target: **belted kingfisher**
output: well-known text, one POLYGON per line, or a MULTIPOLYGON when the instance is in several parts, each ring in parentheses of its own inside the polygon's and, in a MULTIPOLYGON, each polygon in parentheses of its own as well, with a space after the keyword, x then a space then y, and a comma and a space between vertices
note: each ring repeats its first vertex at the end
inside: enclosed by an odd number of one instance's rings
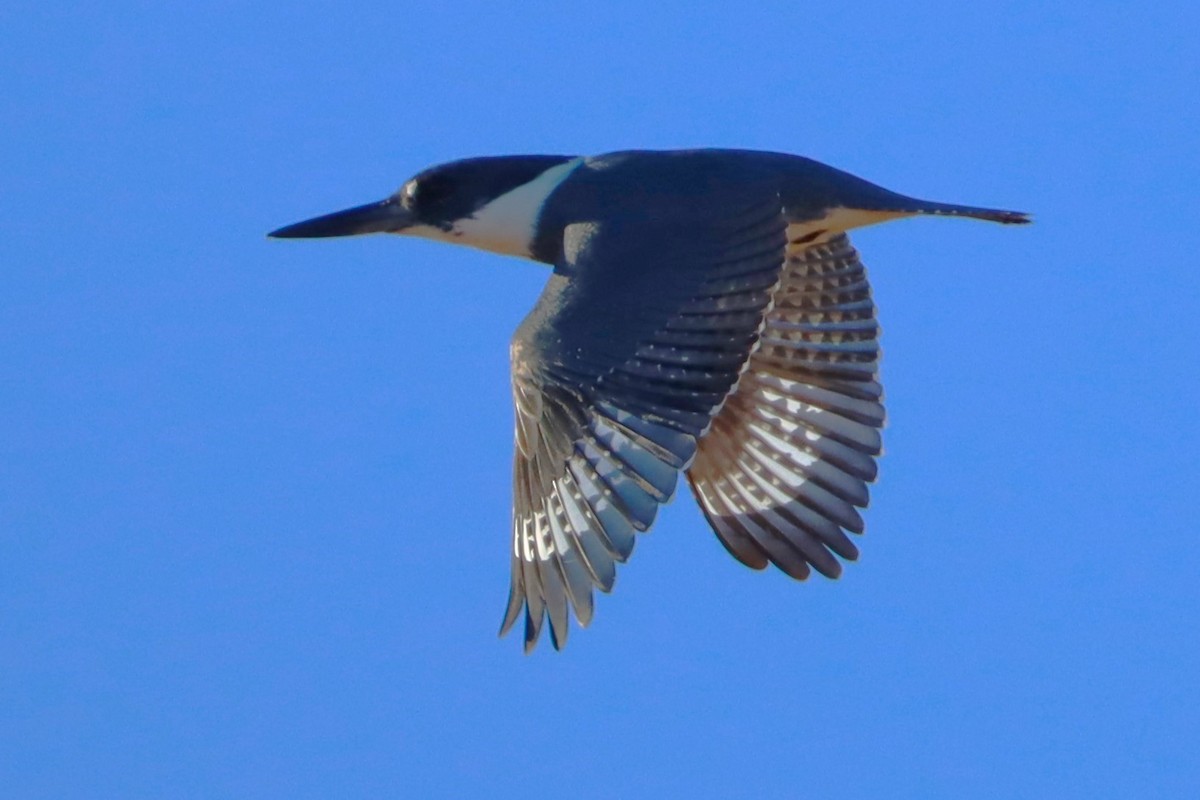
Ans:
POLYGON ((758 570, 772 563, 797 580, 815 571, 834 579, 859 552, 847 533, 861 534, 869 484, 876 476, 884 413, 878 373, 878 326, 865 269, 845 233, 852 228, 915 215, 958 216, 1012 224, 1030 221, 1024 213, 924 201, 896 193, 813 160, 784 153, 707 149, 679 151, 623 151, 592 157, 546 155, 470 158, 426 169, 384 200, 293 224, 269 234, 277 239, 396 233, 429 238, 543 262, 554 268, 537 303, 518 328, 509 347, 516 414, 510 594, 500 631, 503 636, 523 613, 525 652, 534 647, 547 617, 556 650, 567 642, 569 608, 583 627, 593 618, 593 589, 612 590, 616 564, 629 558, 637 534, 650 529, 659 506, 671 498, 681 471, 718 539, 737 560, 758 570))

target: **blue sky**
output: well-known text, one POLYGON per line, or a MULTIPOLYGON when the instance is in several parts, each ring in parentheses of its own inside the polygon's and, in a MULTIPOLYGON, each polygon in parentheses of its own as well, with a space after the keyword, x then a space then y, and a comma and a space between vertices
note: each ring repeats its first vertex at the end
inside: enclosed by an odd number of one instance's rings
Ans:
POLYGON ((762 796, 767 797, 1182 797, 1200 794, 1197 492, 1198 103, 1200 13, 1188 4, 843 4, 545 3, 163 4, 8 2, 0 12, 0 780, 4 797, 762 796), (881 308, 890 424, 860 560, 837 583, 750 572, 727 557, 685 492, 668 509, 564 653, 494 639, 507 590, 512 424, 506 343, 547 275, 539 266, 415 240, 266 241, 270 228, 386 195, 424 166, 467 155, 734 145, 805 153, 907 194, 1033 211, 1037 224, 1021 229, 933 219, 889 224, 856 235, 881 308))

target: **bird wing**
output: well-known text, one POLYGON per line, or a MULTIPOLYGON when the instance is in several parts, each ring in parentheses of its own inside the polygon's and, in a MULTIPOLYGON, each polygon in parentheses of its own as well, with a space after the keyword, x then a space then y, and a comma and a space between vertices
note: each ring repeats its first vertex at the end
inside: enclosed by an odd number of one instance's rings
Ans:
POLYGON ((614 583, 615 564, 629 558, 636 533, 649 529, 659 505, 672 496, 679 472, 693 460, 697 443, 732 389, 753 347, 786 253, 786 225, 777 191, 747 188, 722 193, 719 199, 694 199, 652 216, 632 214, 565 227, 562 257, 533 311, 516 331, 511 348, 513 390, 516 413, 511 591, 500 634, 507 632, 525 609, 525 650, 533 649, 547 615, 553 644, 559 649, 566 642, 569 607, 583 626, 592 619, 592 587, 608 592, 614 583))
POLYGON ((844 532, 862 533, 863 523, 857 510, 868 503, 867 484, 876 477, 875 458, 881 451, 880 428, 885 421, 881 387, 877 379, 879 358, 878 327, 865 269, 845 234, 839 234, 821 244, 789 246, 782 277, 747 369, 701 444, 687 474, 692 490, 722 543, 740 561, 759 570, 770 561, 797 580, 809 576, 810 566, 828 577, 838 577, 842 566, 833 554, 852 561, 859 552, 844 532))

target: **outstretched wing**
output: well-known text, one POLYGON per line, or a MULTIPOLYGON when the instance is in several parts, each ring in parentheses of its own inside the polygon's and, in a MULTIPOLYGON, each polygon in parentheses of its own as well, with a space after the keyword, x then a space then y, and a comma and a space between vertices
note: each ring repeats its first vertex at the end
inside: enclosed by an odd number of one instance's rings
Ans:
POLYGON ((525 650, 533 648, 547 615, 555 648, 566 643, 569 607, 583 626, 590 621, 593 609, 592 589, 611 590, 616 564, 630 557, 636 534, 651 527, 659 505, 672 496, 679 471, 691 464, 698 442, 734 385, 752 350, 785 256, 786 226, 775 191, 740 190, 717 200, 684 203, 665 216, 623 218, 569 225, 564 236, 564 255, 535 307, 517 331, 510 348, 516 418, 511 591, 500 634, 504 634, 525 610, 525 650))
POLYGON ((759 570, 770 561, 797 580, 809 576, 810 566, 828 577, 838 577, 842 568, 835 555, 853 561, 859 552, 845 532, 862 533, 863 523, 857 509, 868 505, 867 484, 875 478, 884 415, 881 387, 877 379, 879 356, 878 327, 865 270, 845 234, 840 234, 821 244, 789 246, 785 267, 749 367, 702 442, 688 475, 692 490, 722 543, 740 561, 759 570))

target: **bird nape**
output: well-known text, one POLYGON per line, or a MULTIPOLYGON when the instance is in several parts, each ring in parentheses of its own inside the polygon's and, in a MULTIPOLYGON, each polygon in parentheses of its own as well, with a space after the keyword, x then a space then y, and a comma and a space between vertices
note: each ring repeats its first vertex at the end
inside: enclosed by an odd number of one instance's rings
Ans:
POLYGON ((958 216, 1010 224, 1030 222, 1024 213, 924 201, 896 193, 811 159, 780 153, 713 149, 680 151, 626 151, 591 157, 548 155, 472 158, 423 170, 384 200, 290 225, 269 234, 276 238, 328 237, 380 232, 420 236, 532 259, 554 267, 543 292, 509 346, 516 425, 510 592, 500 634, 523 616, 525 650, 534 648, 546 620, 555 649, 566 644, 570 611, 584 627, 593 616, 593 590, 611 591, 616 569, 674 492, 681 471, 718 539, 736 559, 757 570, 773 564, 793 578, 804 580, 813 570, 833 579, 859 552, 850 534, 861 534, 885 418, 879 376, 879 328, 865 270, 846 230, 914 215, 958 216))

